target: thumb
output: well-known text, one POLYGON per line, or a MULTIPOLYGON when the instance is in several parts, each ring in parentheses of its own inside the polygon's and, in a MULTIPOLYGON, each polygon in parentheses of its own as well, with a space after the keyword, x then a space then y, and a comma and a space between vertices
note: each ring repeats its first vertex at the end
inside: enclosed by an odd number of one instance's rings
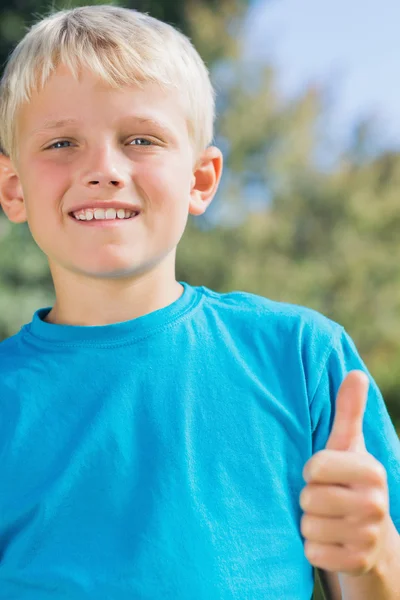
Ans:
POLYGON ((344 451, 366 451, 363 434, 363 419, 368 397, 369 381, 368 376, 362 371, 351 371, 344 380, 340 386, 336 400, 336 408, 333 426, 325 449, 344 451))

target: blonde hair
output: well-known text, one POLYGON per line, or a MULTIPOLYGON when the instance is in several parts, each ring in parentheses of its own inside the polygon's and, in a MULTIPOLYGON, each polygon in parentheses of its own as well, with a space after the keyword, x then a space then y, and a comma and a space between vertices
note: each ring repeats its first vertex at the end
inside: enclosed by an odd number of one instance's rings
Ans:
POLYGON ((76 78, 81 67, 88 68, 105 82, 114 87, 136 84, 140 86, 146 82, 154 82, 165 88, 174 87, 184 94, 189 135, 196 156, 212 142, 215 114, 215 93, 210 80, 207 68, 188 37, 170 25, 138 11, 109 5, 93 5, 58 11, 48 16, 32 26, 11 54, 0 83, 0 148, 7 156, 17 156, 16 137, 16 118, 19 107, 30 99, 32 92, 40 90, 59 63, 67 66, 76 78))

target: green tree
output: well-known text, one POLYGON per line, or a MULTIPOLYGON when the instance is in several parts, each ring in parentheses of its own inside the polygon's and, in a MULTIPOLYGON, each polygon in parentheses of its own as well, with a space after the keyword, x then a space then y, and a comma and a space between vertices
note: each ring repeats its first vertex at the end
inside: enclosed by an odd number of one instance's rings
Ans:
POLYGON ((363 357, 382 390, 392 418, 400 429, 400 375, 397 367, 400 357, 400 247, 397 234, 400 217, 397 196, 400 173, 400 158, 398 154, 378 151, 371 123, 361 123, 354 126, 354 141, 329 171, 320 168, 317 159, 325 143, 324 119, 327 115, 323 91, 311 88, 290 102, 283 102, 276 91, 274 70, 270 65, 253 68, 242 60, 242 52, 228 9, 215 14, 206 6, 200 5, 192 15, 191 26, 197 46, 210 56, 220 55, 212 64, 221 98, 221 111, 217 124, 216 141, 225 151, 225 173, 220 192, 204 216, 191 218, 178 251, 178 278, 223 291, 242 289, 278 300, 309 306, 344 325, 355 341, 363 357), (256 208, 249 201, 255 189, 261 201, 256 208))

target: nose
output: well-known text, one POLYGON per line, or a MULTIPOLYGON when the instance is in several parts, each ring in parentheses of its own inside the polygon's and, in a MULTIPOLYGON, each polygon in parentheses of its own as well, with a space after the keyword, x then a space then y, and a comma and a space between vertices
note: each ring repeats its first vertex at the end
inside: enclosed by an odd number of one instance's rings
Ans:
POLYGON ((125 173, 126 168, 121 157, 116 155, 116 152, 108 147, 107 148, 99 149, 91 153, 82 177, 82 182, 85 187, 96 189, 109 189, 114 188, 118 189, 126 187, 127 182, 127 176, 125 173))
POLYGON ((95 188, 123 188, 124 186, 122 179, 114 175, 99 173, 98 172, 90 175, 87 180, 88 181, 84 184, 88 187, 95 188))

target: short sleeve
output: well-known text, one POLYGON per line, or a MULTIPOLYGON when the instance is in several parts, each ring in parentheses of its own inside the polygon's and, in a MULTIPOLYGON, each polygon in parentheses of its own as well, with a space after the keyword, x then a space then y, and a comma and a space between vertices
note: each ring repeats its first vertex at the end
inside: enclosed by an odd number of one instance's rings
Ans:
POLYGON ((318 386, 310 405, 313 441, 312 439, 313 454, 325 447, 333 424, 335 409, 336 396, 341 383, 349 371, 357 369, 366 372, 370 379, 370 385, 367 403, 363 423, 363 432, 367 451, 371 454, 385 467, 388 477, 389 499, 391 517, 400 534, 400 441, 380 391, 361 358, 352 340, 346 332, 342 329, 334 343, 322 372, 318 386))

